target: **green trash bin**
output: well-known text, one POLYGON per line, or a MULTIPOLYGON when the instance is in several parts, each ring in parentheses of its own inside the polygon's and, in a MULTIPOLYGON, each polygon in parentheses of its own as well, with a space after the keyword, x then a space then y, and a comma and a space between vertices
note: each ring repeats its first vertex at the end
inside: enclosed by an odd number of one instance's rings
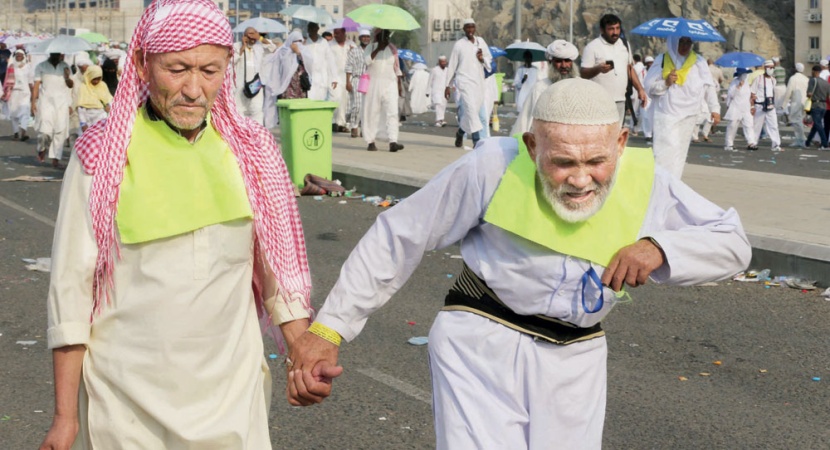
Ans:
POLYGON ((339 104, 335 102, 319 101, 304 99, 284 99, 277 102, 280 124, 280 140, 282 155, 285 161, 292 183, 299 187, 303 186, 303 178, 310 173, 328 179, 332 179, 332 124, 333 112, 339 104))
POLYGON ((498 95, 497 100, 497 102, 501 102, 502 98, 503 79, 505 75, 504 73, 496 73, 492 75, 496 77, 497 91, 498 95))

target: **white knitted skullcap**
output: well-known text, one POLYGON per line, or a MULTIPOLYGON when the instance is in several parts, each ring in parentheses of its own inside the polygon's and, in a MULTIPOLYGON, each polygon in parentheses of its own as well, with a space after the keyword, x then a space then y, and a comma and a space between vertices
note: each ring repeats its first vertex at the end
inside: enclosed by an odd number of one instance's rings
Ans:
POLYGON ((804 66, 801 62, 795 64, 795 68, 796 72, 801 73, 804 71, 804 66))
POLYGON ((780 61, 780 57, 776 56, 771 58, 774 63, 779 63, 780 61))
POLYGON ((444 55, 440 55, 438 58, 439 62, 441 60, 447 60, 447 57, 444 55))
POLYGON ((820 65, 825 67, 828 66, 828 60, 821 60, 819 63, 820 65))
POLYGON ((540 97, 533 111, 533 118, 543 121, 565 124, 584 125, 602 125, 619 123, 620 119, 616 104, 609 94, 605 87, 595 82, 579 78, 560 80, 547 88, 540 97))
POLYGON ((469 25, 475 25, 475 23, 474 19, 470 18, 466 18, 468 19, 464 19, 463 24, 464 26, 469 25))
POLYGON ((370 32, 369 30, 364 28, 359 31, 359 37, 366 36, 370 36, 370 32))
POLYGON ((764 66, 773 66, 776 64, 771 60, 767 60, 764 62, 764 66))
POLYGON ((649 62, 654 62, 654 58, 651 56, 646 56, 644 60, 644 62, 648 63, 649 62))
POLYGON ((563 40, 555 40, 554 42, 547 46, 545 53, 546 58, 550 60, 554 58, 571 60, 572 61, 576 60, 579 55, 578 49, 570 42, 563 40))

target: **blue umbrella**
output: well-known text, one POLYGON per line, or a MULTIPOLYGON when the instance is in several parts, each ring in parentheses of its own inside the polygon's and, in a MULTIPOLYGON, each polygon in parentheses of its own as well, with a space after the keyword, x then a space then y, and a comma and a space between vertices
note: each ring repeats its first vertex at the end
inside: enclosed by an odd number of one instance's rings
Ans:
POLYGON ((716 60, 715 64, 722 67, 739 67, 743 68, 748 67, 762 66, 764 63, 764 58, 755 54, 747 52, 731 52, 725 54, 716 60))
POLYGON ((426 64, 425 59, 419 54, 407 49, 398 49, 398 55, 400 59, 411 61, 414 63, 421 63, 426 64))
POLYGON ((507 56, 507 52, 504 50, 498 47, 494 46, 490 46, 489 48, 492 56, 494 58, 500 57, 507 56))
POLYGON ((710 24, 704 20, 694 20, 679 17, 675 18, 659 18, 653 19, 638 26, 630 32, 646 36, 666 38, 674 36, 683 37, 690 37, 693 41, 706 42, 723 42, 727 40, 710 24))

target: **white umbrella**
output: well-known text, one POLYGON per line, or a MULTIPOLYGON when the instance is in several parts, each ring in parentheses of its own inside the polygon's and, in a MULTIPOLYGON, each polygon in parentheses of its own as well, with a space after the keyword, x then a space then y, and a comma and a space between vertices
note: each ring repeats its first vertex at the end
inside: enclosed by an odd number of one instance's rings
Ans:
POLYGON ((288 16, 294 19, 304 20, 310 22, 316 23, 320 25, 329 25, 335 22, 333 16, 325 10, 317 7, 306 5, 293 5, 281 10, 280 13, 284 16, 288 16))
POLYGON ((285 25, 275 20, 262 17, 257 17, 246 20, 242 22, 233 29, 234 32, 244 32, 247 28, 251 27, 255 29, 260 33, 284 33, 288 31, 285 25))
POLYGON ((91 44, 82 38, 67 36, 60 36, 55 38, 45 41, 37 45, 32 49, 32 53, 42 53, 49 54, 53 53, 70 54, 82 51, 89 51, 94 50, 91 44))
POLYGON ((8 48, 12 48, 18 45, 23 45, 34 44, 42 42, 44 39, 39 37, 33 36, 29 36, 17 37, 11 36, 4 41, 8 48))

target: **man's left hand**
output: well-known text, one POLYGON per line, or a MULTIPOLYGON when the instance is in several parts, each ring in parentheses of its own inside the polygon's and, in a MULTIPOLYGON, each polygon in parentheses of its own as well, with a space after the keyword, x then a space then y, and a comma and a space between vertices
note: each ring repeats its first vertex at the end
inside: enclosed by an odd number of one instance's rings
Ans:
POLYGON ((337 82, 333 82, 332 85, 332 89, 336 89, 338 84, 337 82))
POLYGON ((643 239, 619 250, 605 270, 601 280, 603 285, 607 286, 616 292, 620 291, 624 284, 635 287, 645 284, 651 273, 662 265, 665 260, 662 250, 648 239, 643 239))
POLYGON ((642 88, 638 90, 638 97, 643 107, 646 107, 648 102, 648 98, 644 89, 642 89, 642 88))
POLYGON ((711 113, 711 117, 712 121, 713 121, 712 126, 713 127, 717 126, 720 122, 721 121, 721 117, 719 113, 713 113, 715 112, 711 113))

